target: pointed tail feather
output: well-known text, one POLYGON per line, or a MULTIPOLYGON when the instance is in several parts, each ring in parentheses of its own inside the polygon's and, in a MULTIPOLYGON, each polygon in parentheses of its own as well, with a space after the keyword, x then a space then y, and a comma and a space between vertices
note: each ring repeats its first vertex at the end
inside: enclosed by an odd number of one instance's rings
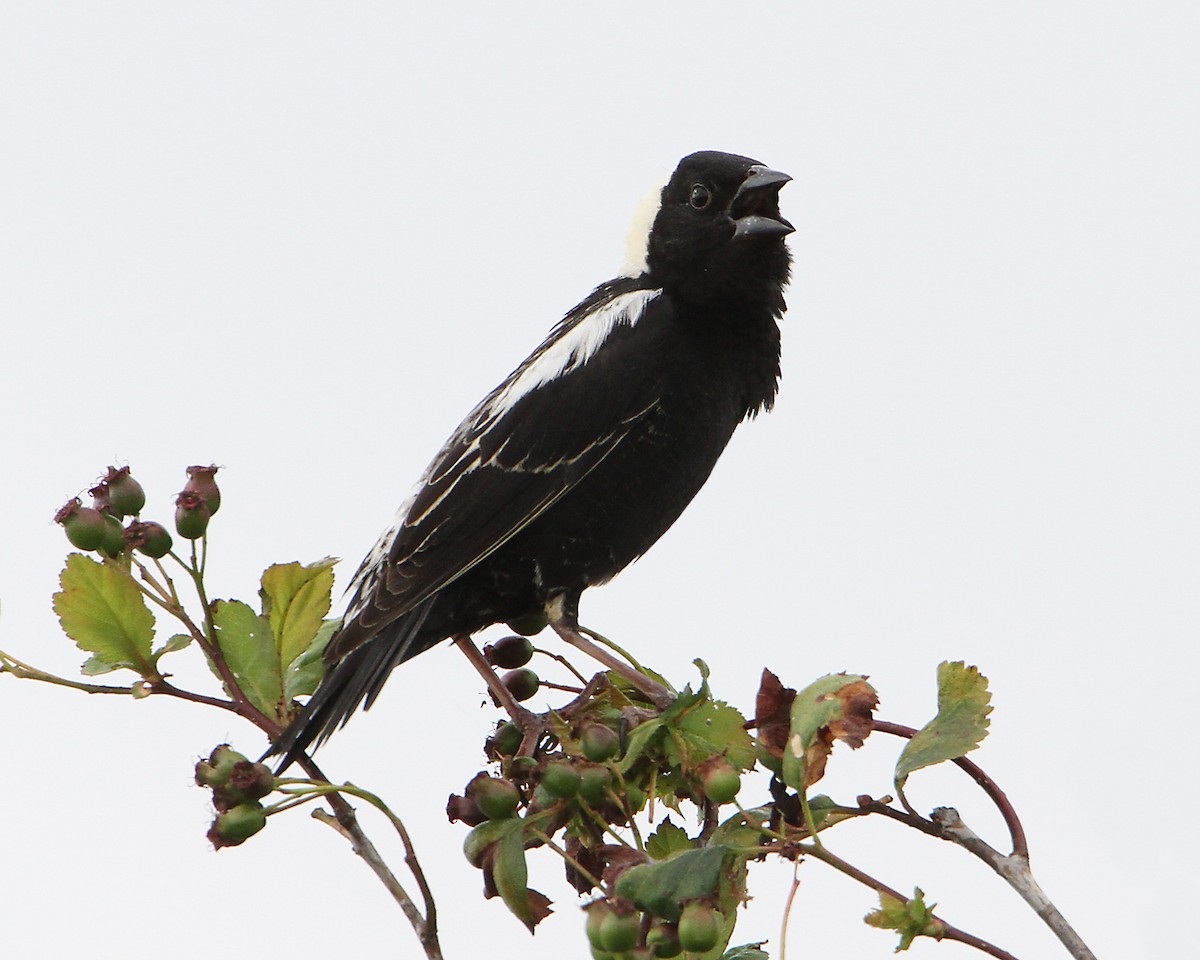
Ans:
POLYGON ((303 753, 319 747, 349 719, 364 701, 367 710, 378 696, 391 672, 399 664, 427 648, 415 645, 416 638, 425 621, 434 598, 430 598, 331 666, 313 696, 264 757, 281 756, 276 775, 281 774, 303 753))

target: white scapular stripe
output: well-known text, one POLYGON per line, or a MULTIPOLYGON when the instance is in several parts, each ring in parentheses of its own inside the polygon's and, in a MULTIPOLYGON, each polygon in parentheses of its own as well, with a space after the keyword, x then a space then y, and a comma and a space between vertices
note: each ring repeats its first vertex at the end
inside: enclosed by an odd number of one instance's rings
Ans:
POLYGON ((494 399, 486 412, 487 418, 498 418, 510 411, 520 399, 539 387, 570 372, 586 363, 597 351, 616 327, 623 324, 633 326, 640 320, 648 304, 662 293, 658 288, 620 294, 581 320, 545 346, 494 399))

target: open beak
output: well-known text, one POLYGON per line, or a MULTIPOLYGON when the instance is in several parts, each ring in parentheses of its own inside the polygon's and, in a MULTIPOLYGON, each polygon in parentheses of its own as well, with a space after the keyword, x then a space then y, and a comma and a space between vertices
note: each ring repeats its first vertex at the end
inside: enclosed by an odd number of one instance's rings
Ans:
POLYGON ((730 212, 735 226, 734 239, 749 237, 770 238, 780 238, 794 231, 794 227, 780 216, 778 208, 778 194, 783 185, 792 179, 789 175, 760 165, 754 165, 738 189, 731 204, 730 212))

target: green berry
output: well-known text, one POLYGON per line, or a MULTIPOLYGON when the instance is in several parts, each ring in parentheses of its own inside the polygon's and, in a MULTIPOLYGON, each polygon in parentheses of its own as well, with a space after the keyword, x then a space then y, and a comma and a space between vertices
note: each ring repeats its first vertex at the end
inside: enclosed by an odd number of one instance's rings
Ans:
POLYGON ((207 836, 216 849, 228 846, 238 845, 261 830, 266 825, 266 815, 261 803, 253 802, 239 805, 217 815, 207 836))
POLYGON ((592 762, 603 762, 615 756, 619 752, 620 742, 617 733, 611 728, 599 723, 589 723, 583 729, 580 736, 581 749, 585 757, 592 762))
POLYGON ((600 944, 603 949, 612 953, 620 953, 632 949, 637 943, 640 931, 640 916, 635 913, 620 913, 611 910, 602 920, 599 931, 600 944))
POLYGON ((483 775, 475 778, 468 786, 467 794, 477 805, 482 813, 490 820, 508 819, 514 815, 520 802, 520 793, 516 786, 509 781, 483 775))
POLYGON ((180 536, 189 540, 195 540, 204 535, 211 515, 211 511, 205 499, 197 493, 184 490, 178 496, 176 502, 175 527, 180 536))
POLYGON ((503 669, 513 669, 525 666, 533 656, 533 644, 525 636, 510 636, 502 638, 495 643, 485 646, 483 653, 488 662, 493 666, 503 669))
POLYGON ((547 765, 542 775, 541 784, 552 796, 563 799, 572 797, 579 791, 581 780, 580 772, 571 764, 565 761, 556 761, 547 765))
POLYGON ((678 924, 678 935, 680 944, 683 950, 695 953, 704 953, 714 948, 717 944, 723 917, 708 904, 696 901, 685 906, 678 924))
POLYGON ((596 807, 607 801, 608 797, 608 791, 611 781, 611 772, 603 766, 584 767, 580 772, 580 785, 577 793, 589 806, 596 807))
POLYGON ((544 612, 539 610, 508 621, 506 625, 516 633, 526 637, 535 635, 543 630, 547 625, 547 618, 544 612))
POLYGON ((95 508, 82 506, 79 499, 75 498, 63 506, 55 515, 55 522, 60 523, 72 545, 81 550, 98 550, 105 541, 107 526, 104 516, 95 508))
POLYGON ((103 514, 105 521, 105 537, 100 549, 102 553, 110 557, 117 557, 122 553, 125 547, 124 532, 121 522, 117 517, 111 514, 103 514))
POLYGON ((154 559, 158 559, 166 555, 172 547, 172 539, 169 533, 162 524, 152 521, 134 521, 124 530, 124 538, 127 544, 141 553, 154 559))
POLYGON ((197 763, 195 771, 197 785, 213 787, 222 786, 228 783, 235 765, 240 761, 247 761, 246 757, 231 749, 227 743, 215 747, 207 761, 197 763))
POLYGON ((502 682, 517 702, 525 701, 533 697, 537 692, 540 686, 540 680, 536 672, 528 668, 522 668, 510 671, 502 677, 502 682))
POLYGON ((677 929, 674 924, 658 922, 651 927, 646 936, 646 944, 654 956, 660 958, 672 958, 678 956, 682 951, 677 929))
POLYGON ((741 788, 740 774, 728 761, 720 757, 717 761, 707 764, 707 768, 702 775, 702 783, 705 796, 711 801, 719 805, 732 802, 741 788))
POLYGON ((107 485, 110 507, 113 513, 120 516, 138 515, 144 506, 146 499, 144 490, 139 482, 130 475, 128 466, 117 468, 110 466, 103 482, 107 485))
POLYGON ((603 949, 600 931, 604 922, 613 911, 607 901, 599 900, 586 907, 585 932, 590 945, 595 948, 603 949))
POLYGON ((477 868, 482 868, 487 852, 496 841, 493 831, 483 830, 476 826, 467 836, 464 841, 463 848, 464 855, 470 864, 477 868))
POLYGON ((503 722, 492 736, 490 743, 491 749, 497 756, 504 757, 514 756, 520 748, 523 738, 523 734, 519 726, 511 722, 503 722))

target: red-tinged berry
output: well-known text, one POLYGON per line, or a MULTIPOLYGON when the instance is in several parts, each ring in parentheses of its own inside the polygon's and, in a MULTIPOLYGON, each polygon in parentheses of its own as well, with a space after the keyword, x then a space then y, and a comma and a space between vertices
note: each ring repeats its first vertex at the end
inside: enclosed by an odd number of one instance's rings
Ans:
POLYGON ((495 643, 485 646, 483 652, 485 659, 495 667, 503 669, 515 669, 525 666, 533 656, 533 645, 525 636, 510 636, 502 638, 495 643))
POLYGON ((261 830, 266 825, 266 815, 262 805, 256 802, 252 802, 239 805, 217 815, 208 833, 208 838, 216 849, 240 844, 261 830))
POLYGON ((707 904, 698 901, 687 904, 684 908, 678 924, 678 939, 683 950, 695 953, 704 953, 714 948, 717 943, 723 919, 719 913, 707 904))
POLYGON ((125 548, 124 530, 120 520, 112 514, 103 514, 105 521, 105 537, 99 551, 109 557, 114 558, 120 555, 125 548))
POLYGON ((186 468, 188 480, 184 487, 184 491, 197 494, 203 498, 208 507, 210 515, 218 511, 221 501, 221 495, 214 478, 219 468, 215 465, 203 466, 195 465, 186 468))
POLYGON ((170 550, 173 544, 170 534, 162 524, 152 521, 134 521, 124 530, 124 538, 127 545, 145 555, 155 559, 165 556, 170 550))
POLYGON ((144 490, 139 482, 130 475, 128 466, 117 468, 110 465, 103 482, 107 486, 111 513, 120 516, 138 515, 145 504, 146 498, 144 490))
POLYGON ((532 698, 537 692, 540 686, 540 680, 536 672, 528 668, 520 668, 506 673, 502 678, 502 682, 512 695, 514 699, 520 702, 532 698))
POLYGON ((113 513, 110 497, 110 491, 107 482, 103 481, 89 489, 88 493, 92 498, 92 506, 96 509, 103 513, 109 514, 113 513))
POLYGON ((588 723, 583 729, 580 736, 580 742, 583 755, 590 761, 599 763, 610 759, 616 755, 620 747, 619 738, 616 732, 611 728, 599 723, 588 723))
POLYGON ((610 911, 600 924, 599 935, 601 948, 612 953, 622 953, 632 949, 637 943, 640 931, 640 916, 636 913, 620 913, 616 911, 610 911))
POLYGON ((547 765, 542 775, 541 784, 552 796, 563 799, 572 797, 579 791, 581 780, 580 772, 570 763, 563 761, 555 761, 547 765))
POLYGON ((467 825, 473 827, 487 820, 474 801, 468 797, 451 794, 448 800, 446 812, 449 822, 462 822, 467 825))
POLYGON ((540 633, 547 625, 547 617, 543 611, 536 612, 519 617, 507 622, 507 626, 517 634, 527 637, 540 633))
POLYGON ((702 769, 701 780, 705 796, 711 801, 719 805, 732 802, 740 790, 741 784, 740 773, 724 758, 718 758, 705 764, 702 769))
POLYGON ((195 773, 197 785, 213 787, 224 785, 229 782, 234 766, 240 761, 246 761, 247 758, 231 748, 227 743, 215 747, 209 758, 196 764, 195 773))
POLYGON ((516 786, 511 782, 488 776, 484 774, 473 779, 467 788, 467 794, 476 804, 482 813, 490 820, 508 819, 514 815, 520 802, 520 794, 516 786))
POLYGON ((580 772, 580 785, 577 793, 587 804, 593 807, 597 807, 608 800, 608 792, 611 781, 611 773, 606 767, 600 766, 584 767, 580 772))
POLYGON ((185 539, 194 540, 204 535, 211 515, 211 511, 205 499, 199 494, 185 490, 178 495, 176 502, 175 524, 178 534, 185 539))
POLYGON ((248 760, 238 760, 233 766, 229 780, 229 785, 240 791, 249 800, 259 800, 271 793, 275 788, 275 777, 271 770, 265 763, 253 763, 248 760))
POLYGON ((72 545, 81 550, 98 550, 105 541, 107 526, 104 516, 94 508, 81 506, 80 500, 76 497, 63 506, 56 514, 54 520, 62 525, 67 536, 72 545))

